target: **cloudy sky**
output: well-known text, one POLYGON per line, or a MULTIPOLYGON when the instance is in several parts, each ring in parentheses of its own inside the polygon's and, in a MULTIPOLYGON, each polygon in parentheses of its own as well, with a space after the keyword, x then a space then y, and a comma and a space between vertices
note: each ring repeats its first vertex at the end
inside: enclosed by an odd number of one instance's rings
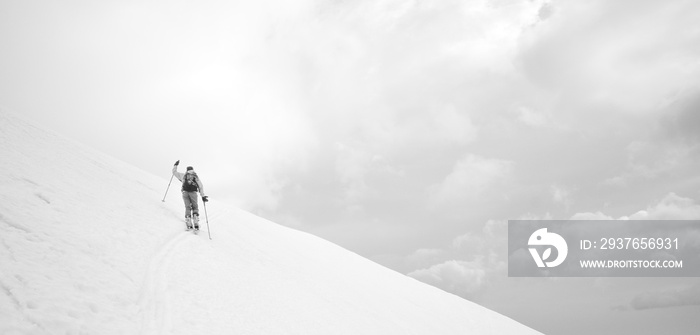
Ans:
POLYGON ((211 1, 4 1, 0 1, 0 107, 168 179, 174 160, 196 167, 212 198, 228 201, 279 223, 316 234, 396 270, 479 303, 549 334, 681 333, 700 328, 700 281, 696 278, 507 278, 507 219, 584 218, 700 219, 700 22, 700 4, 696 1, 391 0, 211 1))

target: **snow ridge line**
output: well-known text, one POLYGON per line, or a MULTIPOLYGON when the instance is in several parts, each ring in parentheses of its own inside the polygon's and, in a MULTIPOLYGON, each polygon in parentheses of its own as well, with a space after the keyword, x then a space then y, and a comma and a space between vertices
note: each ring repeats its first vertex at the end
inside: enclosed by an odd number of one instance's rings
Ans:
POLYGON ((160 246, 151 258, 141 290, 139 305, 142 308, 140 312, 142 316, 140 334, 167 334, 171 324, 168 296, 167 293, 167 279, 166 272, 169 266, 172 255, 178 245, 188 238, 190 234, 186 233, 178 232, 160 246))

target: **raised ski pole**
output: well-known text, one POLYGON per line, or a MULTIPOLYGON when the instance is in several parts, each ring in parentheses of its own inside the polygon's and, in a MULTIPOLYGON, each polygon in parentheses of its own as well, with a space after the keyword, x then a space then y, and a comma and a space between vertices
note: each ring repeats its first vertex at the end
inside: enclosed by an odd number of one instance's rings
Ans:
POLYGON ((211 236, 210 227, 209 225, 207 212, 206 205, 206 201, 203 200, 203 205, 205 213, 205 217, 207 225, 207 229, 208 235, 210 240, 212 240, 211 236))
POLYGON ((171 175, 171 178, 167 188, 163 199, 162 198, 162 202, 165 202, 165 199, 169 190, 172 180, 174 176, 175 175, 171 175))

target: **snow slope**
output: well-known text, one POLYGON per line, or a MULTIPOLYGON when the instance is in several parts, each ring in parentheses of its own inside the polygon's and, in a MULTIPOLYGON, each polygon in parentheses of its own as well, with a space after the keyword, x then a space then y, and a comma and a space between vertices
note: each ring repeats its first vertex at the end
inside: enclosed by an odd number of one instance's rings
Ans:
POLYGON ((156 177, 86 147, 30 125, 12 115, 0 112, 0 169, 2 176, 0 190, 0 334, 532 334, 536 332, 506 317, 376 264, 320 238, 284 227, 216 201, 216 194, 207 206, 213 240, 209 240, 205 230, 198 236, 183 231, 182 208, 178 183, 174 181, 165 203, 161 202, 171 168, 165 165, 162 177, 156 177))

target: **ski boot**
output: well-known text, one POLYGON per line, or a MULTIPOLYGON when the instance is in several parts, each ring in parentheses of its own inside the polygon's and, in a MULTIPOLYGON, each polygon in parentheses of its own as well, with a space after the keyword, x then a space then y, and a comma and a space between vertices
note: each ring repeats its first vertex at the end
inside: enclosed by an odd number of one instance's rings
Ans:
POLYGON ((193 219, 195 233, 197 233, 199 230, 199 216, 198 214, 194 214, 193 219))
POLYGON ((192 225, 192 221, 190 217, 186 217, 185 220, 185 221, 187 228, 188 231, 192 229, 193 228, 192 225))

